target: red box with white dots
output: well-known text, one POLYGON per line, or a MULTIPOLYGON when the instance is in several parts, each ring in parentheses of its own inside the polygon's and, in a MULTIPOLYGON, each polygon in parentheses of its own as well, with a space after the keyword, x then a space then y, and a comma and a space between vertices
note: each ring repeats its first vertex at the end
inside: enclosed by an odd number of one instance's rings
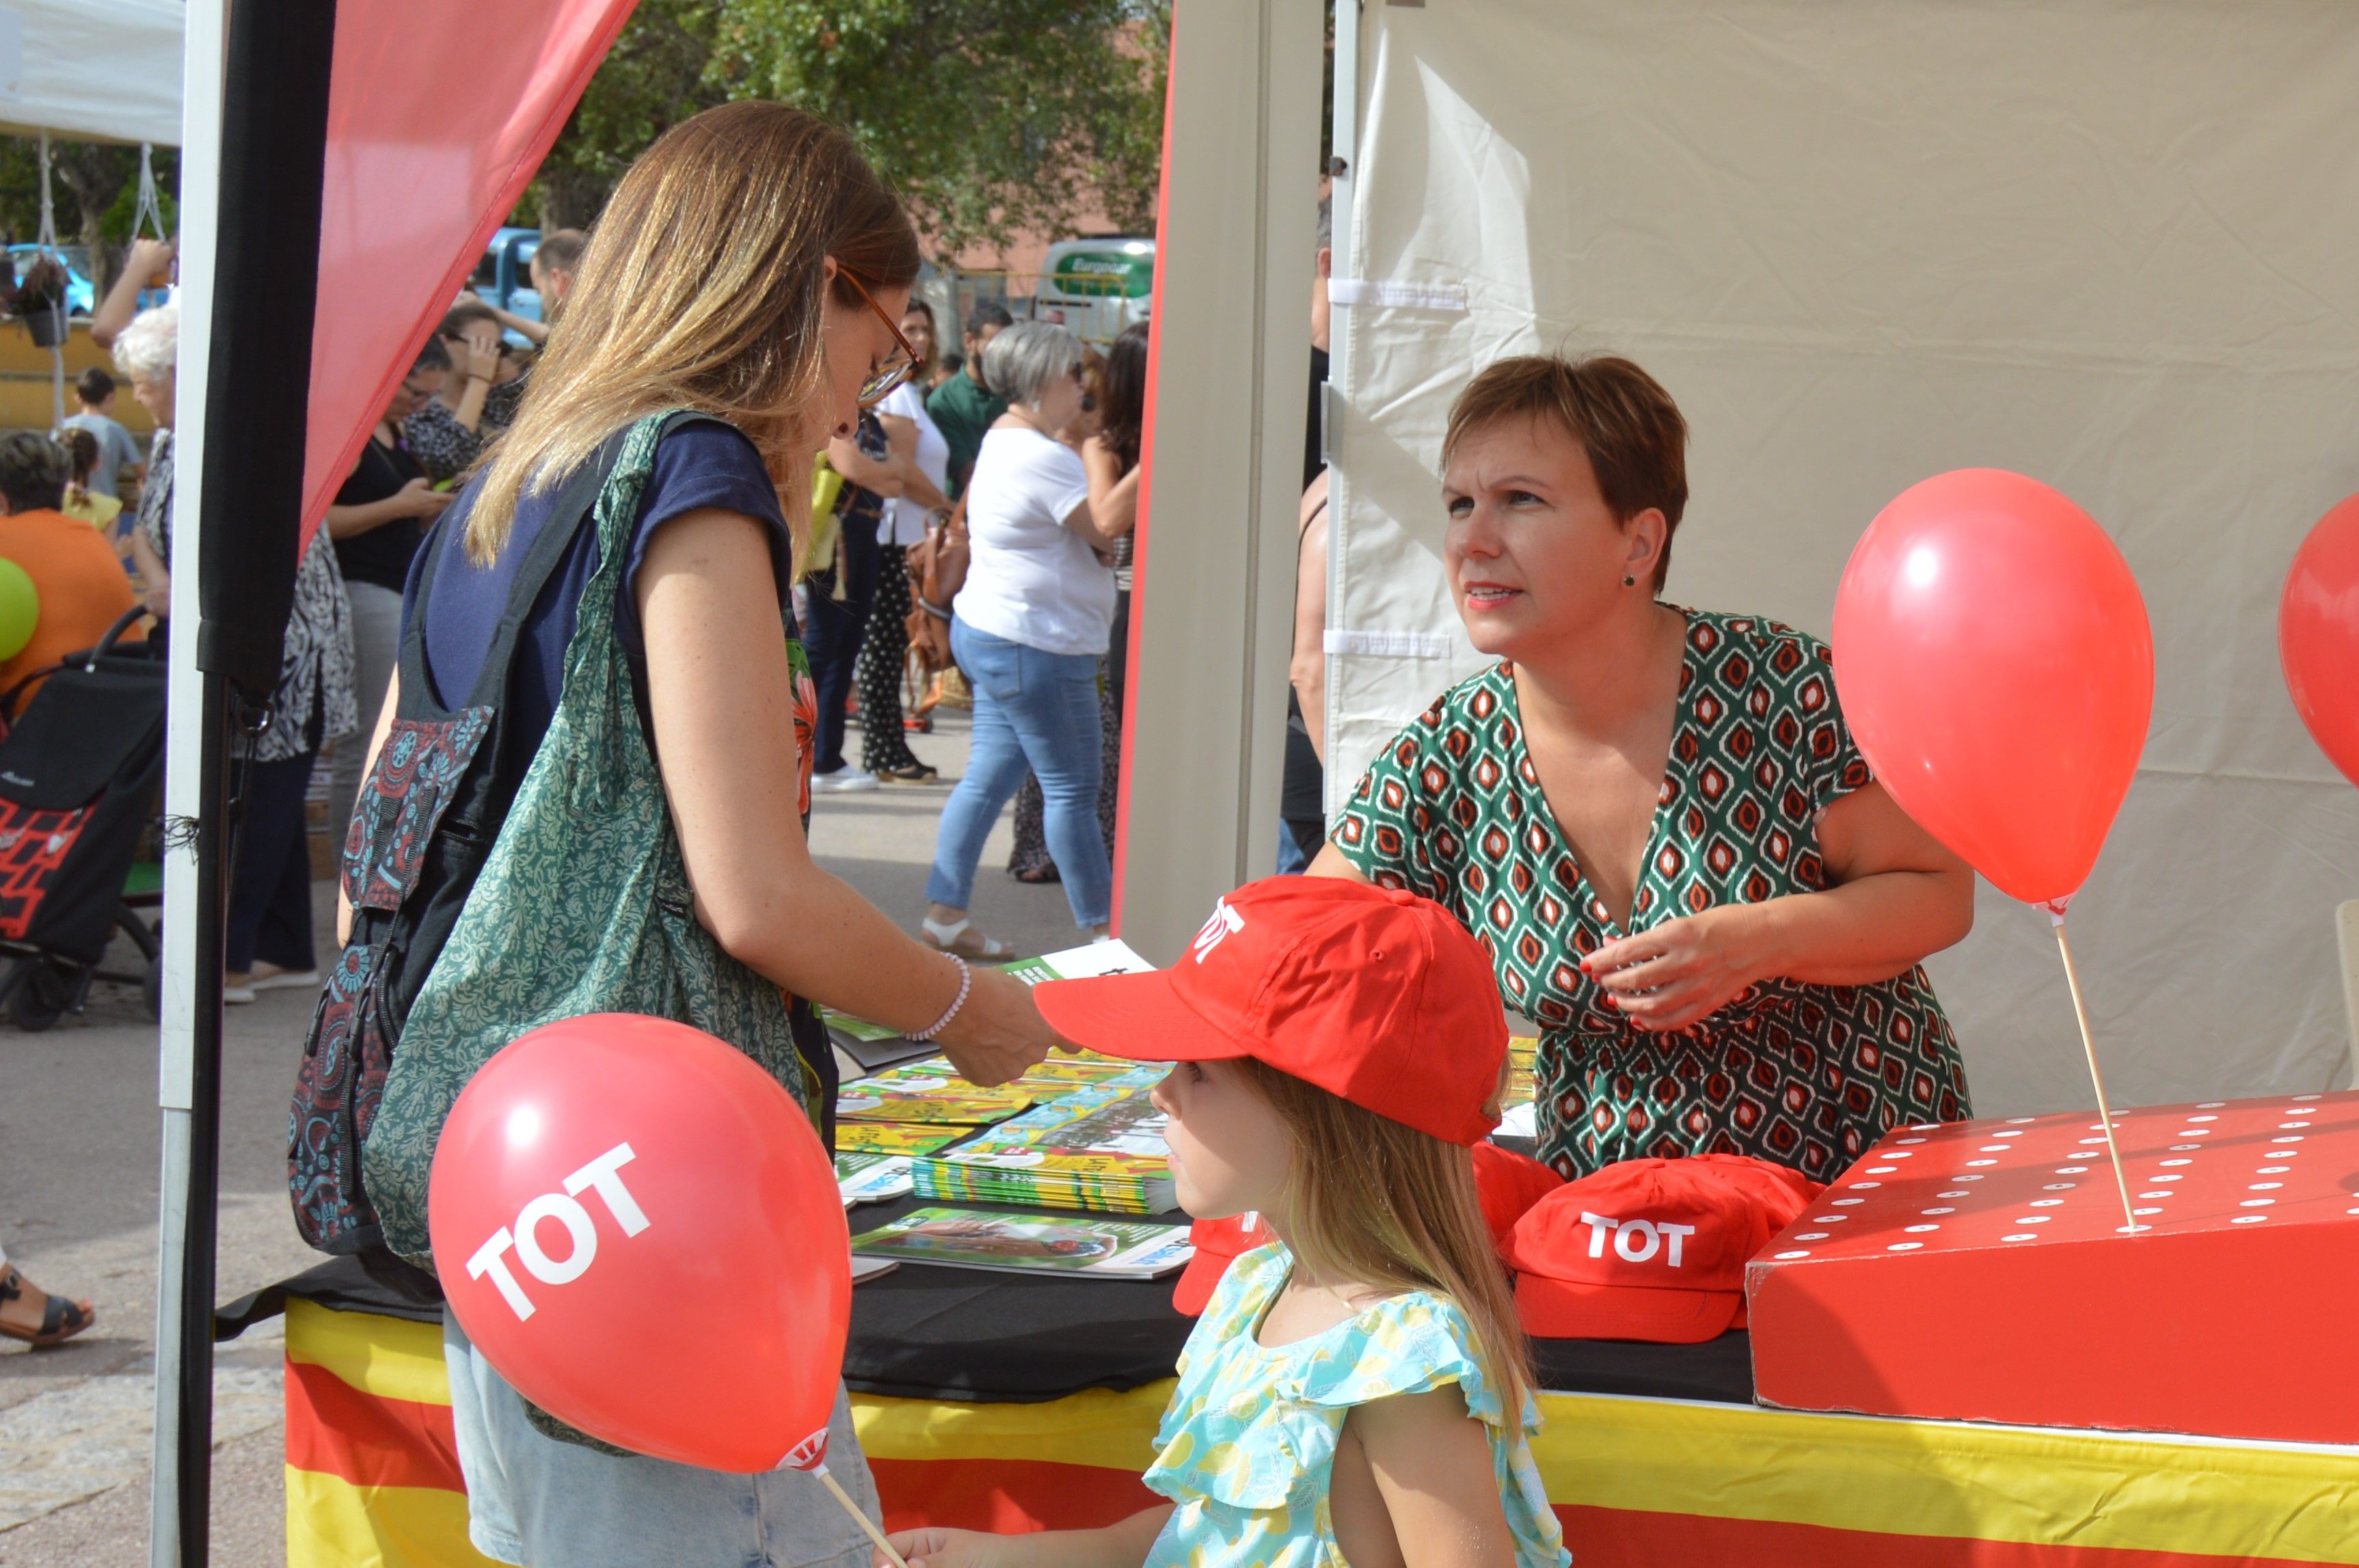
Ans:
POLYGON ((2359 1093, 2136 1108, 2114 1117, 2137 1232, 2125 1234, 2121 1199, 2095 1113, 1905 1127, 1886 1136, 1748 1264, 1747 1290, 1756 1392, 1762 1402, 1793 1409, 2336 1443, 2359 1443, 2359 1093))

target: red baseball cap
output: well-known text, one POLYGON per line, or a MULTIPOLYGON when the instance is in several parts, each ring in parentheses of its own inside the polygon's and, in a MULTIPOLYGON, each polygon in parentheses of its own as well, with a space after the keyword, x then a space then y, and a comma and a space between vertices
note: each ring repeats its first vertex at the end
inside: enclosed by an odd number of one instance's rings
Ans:
MULTIPOLYGON (((1825 1187, 1790 1168, 1755 1157, 1713 1152, 1690 1158, 1695 1161, 1720 1171, 1723 1179, 1754 1197, 1764 1228, 1762 1242, 1779 1233, 1816 1200, 1825 1187)), ((1749 1324, 1748 1308, 1742 1298, 1731 1327, 1745 1328, 1749 1324)))
POLYGON ((1562 1177, 1535 1159, 1485 1140, 1473 1148, 1473 1169, 1479 1203, 1495 1243, 1503 1252, 1516 1224, 1538 1202, 1564 1184, 1562 1177))
POLYGON ((1032 993, 1046 1021, 1071 1040, 1107 1054, 1147 1062, 1253 1058, 1383 1116, 1454 1144, 1475 1145, 1491 1132, 1507 1040, 1504 1014, 1489 957, 1479 942, 1441 906, 1410 894, 1342 878, 1277 877, 1247 884, 1221 899, 1185 954, 1169 969, 1039 984, 1032 993))
POLYGON ((1744 1307, 1744 1264, 1785 1224, 1768 1217, 1808 1203, 1788 1183, 1756 1168, 1766 1162, 1726 1156, 1689 1159, 1645 1159, 1621 1162, 1566 1184, 1541 1200, 1518 1222, 1504 1254, 1517 1273, 1516 1301, 1526 1328, 1535 1337, 1616 1339, 1685 1344, 1712 1340, 1736 1323, 1744 1307))
POLYGON ((1174 1309, 1187 1316, 1200 1316, 1231 1263, 1241 1254, 1277 1240, 1276 1235, 1254 1212, 1218 1219, 1195 1219, 1190 1228, 1190 1241, 1196 1252, 1177 1280, 1173 1297, 1174 1309))

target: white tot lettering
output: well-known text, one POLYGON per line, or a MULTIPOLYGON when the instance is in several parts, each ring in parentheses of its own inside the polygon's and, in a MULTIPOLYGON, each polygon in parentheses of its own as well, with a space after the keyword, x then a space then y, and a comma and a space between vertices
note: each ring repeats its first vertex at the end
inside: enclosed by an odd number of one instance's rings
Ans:
POLYGON ((1607 1235, 1619 1225, 1618 1220, 1585 1211, 1581 1214, 1581 1222, 1592 1227, 1592 1236, 1588 1256, 1593 1258, 1603 1258, 1607 1235))
POLYGON ((1653 1222, 1641 1218, 1624 1223, 1617 1230, 1614 1240, 1614 1247, 1618 1256, 1625 1261, 1641 1262, 1653 1257, 1662 1243, 1653 1222), (1631 1237, 1635 1235, 1641 1238, 1642 1248, 1634 1247, 1631 1237))
POLYGON ((594 1187, 626 1237, 635 1236, 647 1228, 650 1223, 619 1176, 619 1168, 636 1158, 630 1145, 624 1141, 564 1179, 565 1192, 578 1196, 586 1188, 594 1187))
POLYGON ((1682 1247, 1684 1238, 1695 1233, 1696 1226, 1658 1222, 1658 1228, 1666 1239, 1669 1266, 1675 1269, 1682 1267, 1682 1247))
POLYGON ((467 1269, 470 1278, 481 1279, 488 1273, 498 1290, 520 1321, 528 1320, 538 1309, 522 1290, 502 1255, 511 1248, 515 1241, 508 1227, 502 1227, 468 1260, 467 1269))

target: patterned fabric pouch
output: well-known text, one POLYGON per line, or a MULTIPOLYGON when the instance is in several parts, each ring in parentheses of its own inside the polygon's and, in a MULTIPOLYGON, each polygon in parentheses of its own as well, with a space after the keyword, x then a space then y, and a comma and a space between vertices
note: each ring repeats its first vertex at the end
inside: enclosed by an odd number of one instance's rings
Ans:
MULTIPOLYGON (((566 486, 550 518, 520 563, 504 615, 465 705, 447 710, 436 700, 424 657, 422 616, 404 631, 397 713, 356 800, 342 863, 342 890, 353 911, 350 936, 322 987, 289 1111, 289 1193, 299 1231, 311 1247, 333 1253, 354 1253, 382 1244, 379 1222, 363 1185, 358 1152, 369 1137, 407 1012, 462 910, 523 766, 501 742, 501 719, 516 639, 540 590, 560 565, 603 485, 619 442, 614 442, 566 486)), ((422 591, 430 590, 445 539, 440 524, 425 541, 422 591)))
POLYGON ((537 1025, 598 1011, 637 1012, 686 1022, 738 1046, 808 1107, 824 1096, 794 1044, 788 1001, 777 987, 725 953, 696 920, 677 836, 636 703, 632 674, 613 625, 625 558, 658 439, 677 415, 651 417, 630 428, 593 508, 600 563, 582 593, 558 709, 503 820, 457 922, 408 1009, 361 1160, 365 1186, 393 1251, 430 1269, 427 1194, 435 1142, 458 1093, 493 1053, 537 1025))

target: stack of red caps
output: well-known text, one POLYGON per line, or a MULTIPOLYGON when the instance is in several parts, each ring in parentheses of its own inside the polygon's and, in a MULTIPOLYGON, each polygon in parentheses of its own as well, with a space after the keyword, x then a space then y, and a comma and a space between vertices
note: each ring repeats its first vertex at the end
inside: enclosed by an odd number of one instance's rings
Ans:
POLYGON ((1619 1339, 1697 1344, 1745 1324, 1744 1271, 1746 1261, 1803 1210, 1822 1188, 1790 1170, 1745 1156, 1707 1155, 1678 1160, 1648 1159, 1621 1162, 1558 1188, 1533 1206, 1516 1224, 1503 1254, 1517 1274, 1516 1300, 1526 1330, 1535 1337, 1619 1339))

